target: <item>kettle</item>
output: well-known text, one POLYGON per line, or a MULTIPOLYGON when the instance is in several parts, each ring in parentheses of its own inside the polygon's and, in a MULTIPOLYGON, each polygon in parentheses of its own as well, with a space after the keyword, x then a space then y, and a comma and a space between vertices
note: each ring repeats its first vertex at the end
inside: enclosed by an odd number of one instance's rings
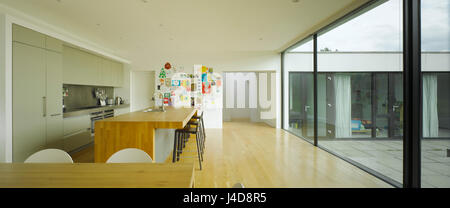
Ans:
POLYGON ((120 97, 116 97, 115 102, 116 106, 117 105, 123 104, 123 99, 120 97))

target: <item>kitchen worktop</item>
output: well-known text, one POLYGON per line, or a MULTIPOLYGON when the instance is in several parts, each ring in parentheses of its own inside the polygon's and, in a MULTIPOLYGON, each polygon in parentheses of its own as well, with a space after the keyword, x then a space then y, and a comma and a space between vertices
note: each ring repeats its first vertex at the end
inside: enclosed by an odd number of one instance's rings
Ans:
POLYGON ((170 129, 172 136, 168 136, 164 137, 158 136, 158 140, 162 140, 173 141, 173 137, 175 129, 180 129, 184 128, 191 118, 196 114, 197 110, 194 108, 179 108, 167 107, 165 112, 144 112, 145 109, 101 120, 95 122, 95 141, 94 143, 95 163, 103 163, 114 153, 125 148, 137 148, 142 150, 149 154, 152 159, 158 161, 156 157, 156 151, 166 151, 161 147, 155 148, 157 143, 155 134, 156 130, 170 129))
POLYGON ((121 104, 119 105, 111 105, 101 106, 86 108, 71 109, 67 109, 63 114, 64 119, 65 118, 83 115, 89 114, 95 112, 107 110, 122 108, 125 108, 130 106, 130 104, 121 104))
POLYGON ((119 116, 108 118, 101 121, 103 122, 143 122, 152 123, 155 128, 183 128, 194 114, 196 112, 194 108, 180 108, 166 107, 164 112, 143 112, 146 109, 128 113, 119 116))

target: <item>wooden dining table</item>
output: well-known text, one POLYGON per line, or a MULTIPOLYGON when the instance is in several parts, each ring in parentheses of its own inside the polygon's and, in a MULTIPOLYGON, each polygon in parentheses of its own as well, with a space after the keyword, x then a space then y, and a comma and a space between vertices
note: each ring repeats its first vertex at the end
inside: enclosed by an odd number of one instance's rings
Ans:
POLYGON ((67 163, 0 163, 0 188, 190 188, 194 187, 194 163, 175 164, 165 163, 67 163))

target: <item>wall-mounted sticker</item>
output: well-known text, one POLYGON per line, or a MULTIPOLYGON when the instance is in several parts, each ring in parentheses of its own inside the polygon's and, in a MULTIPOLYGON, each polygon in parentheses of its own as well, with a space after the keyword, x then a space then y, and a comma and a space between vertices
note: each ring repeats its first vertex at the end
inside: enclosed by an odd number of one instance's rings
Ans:
POLYGON ((162 67, 159 75, 159 78, 166 78, 166 73, 162 67))
POLYGON ((172 80, 172 86, 180 86, 180 80, 172 80))
POLYGON ((206 73, 208 70, 208 68, 204 66, 202 66, 202 73, 206 73))
POLYGON ((164 97, 166 98, 170 98, 171 97, 171 93, 164 93, 164 97))
POLYGON ((168 70, 171 69, 171 64, 168 62, 167 62, 164 67, 166 67, 164 68, 168 70))
POLYGON ((161 90, 161 86, 159 85, 157 85, 157 90, 161 90))
POLYGON ((171 87, 171 78, 166 78, 165 81, 165 86, 167 87, 171 87))
POLYGON ((182 80, 182 81, 181 85, 186 88, 188 87, 188 80, 182 80))

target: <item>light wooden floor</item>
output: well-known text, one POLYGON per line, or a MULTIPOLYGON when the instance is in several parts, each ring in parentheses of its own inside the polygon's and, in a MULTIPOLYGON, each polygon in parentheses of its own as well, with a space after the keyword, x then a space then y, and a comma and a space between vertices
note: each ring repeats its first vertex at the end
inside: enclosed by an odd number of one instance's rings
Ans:
MULTIPOLYGON (((195 187, 231 187, 237 182, 241 182, 247 187, 393 187, 386 183, 350 164, 300 139, 281 129, 275 129, 262 123, 232 122, 225 122, 222 129, 206 129, 207 138, 202 171, 198 170, 198 160, 194 158, 183 158, 178 162, 192 162, 196 163, 195 182, 195 187)), ((74 162, 93 162, 93 145, 72 155, 74 162)), ((196 145, 192 137, 185 150, 190 149, 195 150, 196 145)), ((184 157, 196 154, 184 152, 184 157)), ((166 162, 171 161, 171 156, 166 162)))

